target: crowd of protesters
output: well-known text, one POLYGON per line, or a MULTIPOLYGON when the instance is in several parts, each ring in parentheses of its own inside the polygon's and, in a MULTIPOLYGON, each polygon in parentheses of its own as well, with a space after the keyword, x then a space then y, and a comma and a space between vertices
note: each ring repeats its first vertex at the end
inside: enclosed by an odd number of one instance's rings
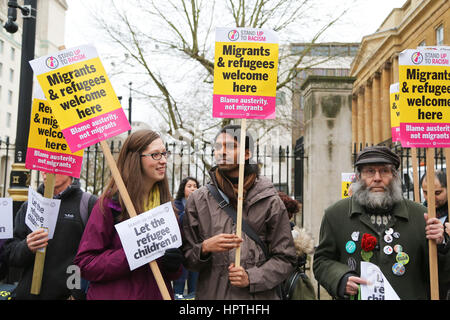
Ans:
MULTIPOLYGON (((153 130, 140 130, 130 134, 123 145, 116 163, 136 212, 144 212, 168 202, 172 202, 182 236, 181 248, 169 249, 156 261, 172 299, 226 300, 235 299, 280 299, 279 286, 293 273, 299 258, 294 238, 298 230, 292 221, 292 216, 299 211, 299 203, 275 188, 270 180, 260 174, 258 163, 253 160, 254 150, 253 137, 246 132, 245 141, 241 141, 241 126, 231 125, 220 129, 213 142, 215 166, 210 169, 208 183, 202 187, 193 176, 183 179, 174 200, 169 190, 166 170, 171 157, 161 137, 153 130), (242 236, 237 236, 235 214, 238 209, 239 161, 241 143, 245 144, 242 217, 243 225, 242 236), (235 265, 236 248, 240 250, 241 264, 235 265)), ((447 192, 445 173, 437 173, 435 190, 437 218, 428 218, 426 206, 404 199, 402 195, 398 156, 385 147, 367 147, 359 153, 355 163, 356 180, 352 184, 350 197, 340 200, 325 210, 321 226, 317 247, 302 252, 314 255, 312 265, 315 279, 336 299, 351 299, 359 296, 361 285, 368 285, 368 279, 361 278, 361 261, 370 262, 378 266, 400 299, 430 299, 428 246, 427 240, 435 241, 438 251, 440 298, 447 300, 450 280, 450 255, 447 192)), ((116 182, 112 179, 98 199, 81 191, 78 179, 57 175, 53 197, 62 200, 53 240, 49 240, 47 232, 42 229, 32 232, 25 223, 26 201, 16 214, 14 224, 14 238, 0 242, 0 277, 5 278, 10 268, 21 268, 21 275, 14 293, 16 299, 158 300, 163 298, 152 270, 145 265, 131 271, 115 225, 131 218, 116 182), (35 252, 46 249, 46 259, 40 295, 30 294, 35 252), (79 268, 84 287, 68 288, 70 274, 66 270, 72 264, 79 268)), ((427 190, 426 181, 421 181, 425 196, 427 190)), ((37 191, 44 193, 44 184, 37 191)))

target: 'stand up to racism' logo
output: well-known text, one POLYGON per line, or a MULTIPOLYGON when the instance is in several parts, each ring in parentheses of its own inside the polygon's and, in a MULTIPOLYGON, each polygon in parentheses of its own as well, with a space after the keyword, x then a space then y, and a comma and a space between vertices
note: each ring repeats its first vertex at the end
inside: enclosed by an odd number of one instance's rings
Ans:
POLYGON ((234 41, 238 40, 239 38, 239 32, 236 30, 231 30, 228 34, 228 36, 229 40, 234 41))
POLYGON ((59 64, 58 60, 55 57, 51 56, 50 57, 46 59, 46 64, 48 68, 53 69, 57 68, 59 64))
POLYGON ((423 59, 423 55, 419 52, 415 52, 411 57, 411 59, 414 64, 418 64, 422 63, 423 59))

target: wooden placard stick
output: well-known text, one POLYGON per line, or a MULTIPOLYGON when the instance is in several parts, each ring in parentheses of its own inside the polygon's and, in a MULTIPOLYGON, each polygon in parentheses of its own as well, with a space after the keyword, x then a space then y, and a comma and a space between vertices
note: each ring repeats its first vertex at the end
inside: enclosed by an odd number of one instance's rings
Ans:
POLYGON ((414 147, 412 147, 411 150, 412 161, 413 171, 413 176, 414 196, 414 200, 416 203, 420 203, 419 182, 418 164, 417 157, 417 149, 414 147))
MULTIPOLYGON (((435 149, 433 148, 427 148, 426 154, 427 170, 427 184, 428 190, 427 194, 428 212, 428 218, 436 218, 435 197, 435 188, 434 184, 435 180, 435 170, 434 165, 435 159, 434 155, 435 149)), ((439 300, 438 268, 437 259, 437 248, 436 241, 430 240, 428 241, 429 249, 430 280, 431 300, 439 300)))
MULTIPOLYGON (((243 199, 244 172, 245 166, 245 152, 246 130, 246 120, 244 117, 241 121, 240 143, 239 160, 239 169, 238 192, 237 213, 236 234, 238 237, 242 237, 242 221, 243 199)), ((236 249, 235 262, 235 266, 238 267, 240 266, 240 256, 241 250, 240 246, 236 249)))
MULTIPOLYGON (((447 190, 448 202, 447 200, 449 210, 450 210, 450 206, 449 195, 448 189, 450 185, 450 176, 447 169, 446 170, 446 176, 447 186, 447 190)), ((446 164, 450 164, 450 148, 444 148, 444 152, 446 160, 446 164)))
MULTIPOLYGON (((103 140, 100 144, 114 180, 118 188, 120 194, 123 200, 127 210, 131 218, 137 216, 135 209, 125 185, 118 169, 115 161, 112 155, 109 147, 107 143, 103 140)), ((171 297, 169 293, 164 280, 161 273, 156 261, 151 261, 149 264, 153 274, 155 278, 159 289, 164 300, 171 300, 171 297)))
MULTIPOLYGON (((38 295, 40 294, 43 275, 44 267, 46 252, 46 248, 38 250, 35 254, 35 260, 33 272, 31 288, 30 293, 34 295, 38 295)), ((52 199, 53 197, 55 182, 55 174, 47 173, 46 176, 46 180, 44 184, 44 197, 52 199)))

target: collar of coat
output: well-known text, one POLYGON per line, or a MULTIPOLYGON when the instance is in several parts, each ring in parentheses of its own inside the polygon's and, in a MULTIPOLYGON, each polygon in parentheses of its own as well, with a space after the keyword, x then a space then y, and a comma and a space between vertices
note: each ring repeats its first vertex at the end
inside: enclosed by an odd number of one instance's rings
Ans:
MULTIPOLYGON (((392 215, 398 217, 402 218, 406 220, 409 220, 409 216, 405 201, 396 202, 393 208, 392 215)), ((349 217, 351 217, 355 214, 361 214, 366 213, 366 212, 362 206, 358 203, 356 201, 352 196, 351 199, 351 204, 349 212, 349 217)))

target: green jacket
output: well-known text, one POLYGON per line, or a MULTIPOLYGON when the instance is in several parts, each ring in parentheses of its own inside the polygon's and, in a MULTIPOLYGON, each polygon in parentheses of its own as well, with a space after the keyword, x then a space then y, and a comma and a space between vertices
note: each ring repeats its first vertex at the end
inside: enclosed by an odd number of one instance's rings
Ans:
MULTIPOLYGON (((387 225, 387 229, 391 228, 400 234, 399 238, 393 237, 392 243, 387 243, 384 239, 384 232, 380 235, 371 222, 369 215, 364 213, 364 209, 351 198, 347 198, 337 202, 325 210, 321 226, 319 244, 314 255, 313 269, 316 280, 333 296, 337 297, 340 280, 346 274, 352 271, 347 262, 352 257, 356 262, 356 268, 353 272, 360 275, 361 251, 361 240, 364 233, 369 233, 377 238, 377 245, 369 262, 376 264, 381 270, 397 294, 401 299, 429 299, 429 273, 428 244, 425 234, 425 222, 423 214, 427 211, 426 207, 406 199, 395 205, 391 219, 387 225), (400 276, 393 274, 392 267, 397 261, 395 251, 389 255, 384 253, 384 247, 389 244, 393 249, 396 244, 400 244, 409 256, 409 263, 405 264, 406 272, 400 276), (354 231, 359 231, 355 252, 349 254, 346 249, 346 243, 352 240, 351 236, 354 231)), ((448 271, 449 259, 449 250, 446 254, 439 254, 440 281, 449 281, 450 275, 448 271)))

